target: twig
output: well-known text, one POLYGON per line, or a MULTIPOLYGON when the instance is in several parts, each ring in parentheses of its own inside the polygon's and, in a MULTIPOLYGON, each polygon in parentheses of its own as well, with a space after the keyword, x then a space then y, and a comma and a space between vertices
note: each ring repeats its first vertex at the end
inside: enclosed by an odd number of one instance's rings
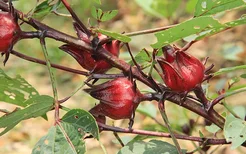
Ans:
POLYGON ((54 97, 55 113, 55 124, 58 124, 56 123, 60 120, 59 117, 59 104, 60 106, 58 99, 58 95, 57 91, 56 80, 52 70, 50 61, 46 47, 45 39, 43 34, 46 32, 44 31, 40 36, 40 42, 46 62, 48 71, 49 71, 50 78, 52 85, 53 93, 54 97))
MULTIPOLYGON (((103 124, 99 122, 98 123, 99 127, 102 127, 103 129, 103 131, 112 131, 122 133, 136 134, 141 135, 154 136, 158 137, 162 137, 171 138, 171 135, 169 133, 165 133, 152 131, 140 130, 134 129, 122 128, 110 126, 103 124)), ((228 142, 224 139, 219 139, 207 138, 203 138, 191 136, 184 135, 174 134, 177 139, 186 140, 192 141, 199 142, 203 143, 205 139, 208 145, 215 145, 226 144, 230 144, 230 142, 228 142)))
POLYGON ((164 102, 166 98, 165 99, 165 94, 164 92, 163 97, 161 100, 159 100, 158 106, 163 119, 167 127, 168 131, 169 132, 172 139, 174 143, 178 153, 181 154, 182 154, 182 152, 179 144, 170 126, 170 124, 166 114, 165 109, 164 102))
POLYGON ((177 26, 178 25, 171 25, 167 26, 157 28, 151 29, 150 29, 139 31, 134 32, 126 33, 123 35, 130 36, 134 36, 148 34, 157 32, 169 29, 170 28, 177 26))
POLYGON ((64 5, 72 16, 75 21, 76 22, 77 22, 80 27, 82 31, 86 33, 89 38, 91 35, 91 33, 87 28, 81 21, 76 14, 71 8, 69 4, 66 0, 61 0, 64 5))
MULTIPOLYGON (((11 53, 12 54, 18 57, 26 60, 32 62, 44 65, 46 65, 46 62, 42 60, 28 56, 14 50, 12 50, 11 53)), ((55 68, 69 72, 82 75, 87 76, 90 74, 87 72, 82 71, 70 68, 55 64, 51 63, 51 67, 55 68)))
POLYGON ((118 141, 121 145, 123 148, 125 146, 123 142, 120 138, 118 134, 116 133, 118 132, 113 132, 114 135, 118 141))

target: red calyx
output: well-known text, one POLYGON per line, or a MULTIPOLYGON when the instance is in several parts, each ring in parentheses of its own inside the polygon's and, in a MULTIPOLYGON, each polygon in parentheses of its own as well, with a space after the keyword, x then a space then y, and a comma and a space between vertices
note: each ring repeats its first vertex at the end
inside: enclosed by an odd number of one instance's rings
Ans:
POLYGON ((17 35, 20 30, 18 23, 16 23, 16 22, 11 14, 7 12, 0 12, 0 52, 5 53, 8 51, 9 47, 15 43, 17 39, 17 35))
POLYGON ((89 89, 85 89, 85 91, 91 95, 93 97, 101 101, 100 102, 100 103, 93 108, 91 109, 94 111, 94 115, 101 115, 109 117, 116 120, 121 119, 130 119, 133 113, 136 109, 139 103, 140 98, 142 94, 136 88, 132 82, 127 78, 118 78, 113 80, 102 84, 94 86, 93 87, 89 89))
MULTIPOLYGON (((83 50, 78 49, 70 45, 64 45, 59 48, 73 56, 82 67, 87 70, 94 73, 103 73, 113 67, 106 61, 101 58, 96 56, 97 55, 92 55, 89 51, 83 50)), ((113 40, 113 41, 103 44, 102 47, 106 50, 113 54, 113 55, 118 57, 119 56, 120 42, 117 40, 113 40)), ((107 37, 107 36, 100 34, 99 36, 99 40, 100 40, 107 37)))
POLYGON ((163 73, 163 79, 165 83, 168 87, 174 91, 181 92, 186 92, 191 90, 197 86, 197 85, 202 83, 204 76, 205 67, 204 66, 201 61, 200 61, 196 58, 182 51, 173 51, 175 50, 170 48, 167 51, 165 47, 163 50, 164 52, 165 58, 158 58, 157 61, 162 69, 163 73))

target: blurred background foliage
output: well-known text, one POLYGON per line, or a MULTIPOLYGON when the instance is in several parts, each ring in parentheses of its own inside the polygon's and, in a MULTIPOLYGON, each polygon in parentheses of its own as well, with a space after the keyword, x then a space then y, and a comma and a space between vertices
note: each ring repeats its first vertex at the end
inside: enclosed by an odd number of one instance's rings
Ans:
MULTIPOLYGON (((111 20, 100 23, 100 28, 120 33, 125 32, 130 32, 175 24, 182 22, 193 17, 194 10, 197 0, 160 0, 157 6, 154 0, 102 0, 102 5, 100 6, 91 0, 69 0, 70 4, 81 20, 89 26, 97 26, 95 19, 92 18, 91 11, 92 6, 98 7, 105 11, 117 9, 119 11, 117 16, 111 20)), ((214 72, 218 71, 220 68, 246 64, 246 47, 245 26, 240 26, 233 29, 203 40, 195 44, 189 49, 189 53, 201 59, 206 57, 210 57, 207 66, 211 64, 215 64, 214 72)), ((53 111, 48 114, 49 120, 48 122, 41 118, 25 121, 19 124, 11 131, 0 138, 0 153, 9 154, 24 154, 31 153, 31 150, 40 137, 46 134, 47 130, 53 123, 53 111)), ((29 62, 19 58, 11 56, 6 66, 0 66, 8 75, 13 76, 19 74, 35 87, 41 94, 45 94, 52 95, 52 91, 47 70, 45 66, 29 62)), ((173 129, 177 132, 181 132, 191 124, 196 122, 192 135, 199 136, 199 131, 209 137, 214 135, 201 127, 206 121, 202 118, 191 112, 169 102, 167 108, 167 113, 173 129)), ((166 128, 155 122, 163 123, 157 109, 157 102, 144 102, 138 109, 135 120, 134 128, 167 132, 166 128)), ((217 76, 203 85, 207 90, 209 97, 214 97, 219 90, 227 89, 229 84, 234 84, 234 86, 246 84, 245 75, 246 72, 243 70, 217 76)), ((57 70, 55 70, 58 84, 59 99, 65 98, 83 84, 86 77, 57 70)), ((62 43, 47 38, 47 46, 51 62, 76 69, 83 70, 71 56, 58 49, 62 43)), ((42 20, 42 22, 65 33, 75 36, 71 18, 51 13, 42 20)), ((22 40, 15 45, 14 49, 20 52, 33 57, 44 59, 38 39, 31 40, 22 40)), ((70 108, 81 108, 88 110, 98 102, 94 99, 90 97, 81 90, 64 105, 70 108)), ((153 34, 133 36, 130 43, 132 51, 136 55, 141 49, 145 48, 151 51, 150 44, 157 42, 153 34)), ((120 147, 111 132, 102 132, 101 139, 109 154, 117 152, 120 147)), ((214 16, 223 22, 230 21, 238 18, 246 12, 244 7, 243 9, 220 13, 214 16)), ((14 2, 15 7, 25 13, 27 13, 35 7, 36 1, 19 0, 14 2)), ((234 106, 246 106, 245 98, 245 94, 242 93, 228 98, 227 97, 226 102, 234 106)), ((99 154, 103 153, 98 142, 92 139, 86 140, 88 153, 95 153, 99 154)), ((128 120, 123 120, 113 121, 108 118, 107 124, 123 127, 127 127, 128 120)), ((231 151, 227 146, 219 147, 218 153, 243 153, 241 149, 231 151)), ((125 48, 121 48, 120 58, 130 61, 128 53, 125 48)), ((180 141, 181 145, 191 150, 195 147, 188 141, 180 141)), ((124 142, 130 141, 136 135, 124 135, 120 134, 124 142)), ((35 30, 23 23, 21 29, 28 31, 35 30)), ((0 107, 5 108, 14 109, 14 107, 1 102, 0 107)), ((68 15, 66 9, 61 5, 59 13, 68 15)), ((149 90, 143 85, 138 82, 138 87, 143 90, 149 90)), ((185 42, 181 41, 176 44, 182 46, 185 42)), ((113 69, 108 72, 118 72, 118 69, 113 69)), ((218 109, 221 113, 225 111, 219 107, 218 109)), ((172 143, 170 139, 162 139, 172 143)), ((138 135, 137 138, 142 138, 138 135)))

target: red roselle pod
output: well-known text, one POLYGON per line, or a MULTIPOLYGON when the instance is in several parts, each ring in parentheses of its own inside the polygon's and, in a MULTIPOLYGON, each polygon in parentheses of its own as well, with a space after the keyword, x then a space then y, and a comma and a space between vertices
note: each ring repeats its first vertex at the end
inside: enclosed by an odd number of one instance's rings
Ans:
POLYGON ((174 50, 171 46, 167 46, 163 48, 163 53, 164 51, 165 58, 157 58, 157 62, 158 62, 163 72, 163 79, 167 87, 168 87, 172 90, 178 92, 187 92, 191 90, 197 86, 197 85, 202 83, 204 76, 205 67, 204 66, 201 61, 200 61, 196 58, 190 55, 183 51, 174 50))
POLYGON ((10 13, 6 12, 0 12, 0 52, 5 53, 8 51, 9 47, 14 44, 17 40, 18 33, 20 30, 20 28, 18 24, 10 13))
POLYGON ((100 103, 90 110, 94 111, 93 112, 92 114, 97 116, 100 115, 106 116, 116 120, 121 119, 130 119, 138 106, 142 95, 136 87, 134 83, 127 78, 123 77, 125 78, 118 78, 99 85, 93 86, 93 87, 89 89, 85 89, 85 91, 91 95, 93 97, 101 101, 100 102, 100 103))
MULTIPOLYGON (((106 61, 95 55, 92 55, 89 51, 83 50, 78 49, 70 45, 64 45, 59 48, 73 56, 82 67, 87 70, 94 73, 103 73, 113 67, 106 61)), ((118 57, 119 55, 120 45, 120 41, 116 40, 113 40, 113 41, 103 44, 102 47, 106 50, 113 54, 113 55, 118 57)), ((98 34, 99 40, 106 38, 107 36, 99 34, 99 36, 98 34)))

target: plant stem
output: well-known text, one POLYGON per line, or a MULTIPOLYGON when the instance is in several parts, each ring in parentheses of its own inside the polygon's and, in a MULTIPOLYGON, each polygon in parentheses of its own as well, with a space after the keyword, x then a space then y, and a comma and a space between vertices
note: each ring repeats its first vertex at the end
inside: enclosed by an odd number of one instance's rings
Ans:
POLYGON ((117 133, 118 132, 113 132, 114 135, 122 147, 124 147, 125 146, 123 142, 117 133))
POLYGON ((58 95, 56 85, 56 80, 54 74, 52 70, 50 61, 46 47, 44 35, 42 35, 46 32, 43 32, 40 37, 40 42, 44 56, 46 61, 47 69, 48 69, 50 78, 52 85, 53 92, 55 104, 55 123, 56 125, 58 120, 59 122, 59 104, 60 106, 58 99, 58 95))
POLYGON ((177 26, 178 25, 168 25, 170 26, 166 26, 157 28, 150 29, 139 31, 132 32, 128 33, 123 34, 125 35, 128 36, 134 36, 148 34, 157 32, 169 29, 170 28, 177 26))
POLYGON ((242 119, 231 109, 231 108, 228 104, 223 101, 222 103, 225 108, 236 118, 242 119))
POLYGON ((69 4, 66 0, 61 0, 62 2, 69 12, 74 20, 75 20, 76 24, 77 22, 83 32, 85 32, 89 38, 91 35, 91 33, 87 28, 81 21, 76 14, 71 8, 69 4))
MULTIPOLYGON (((11 53, 12 54, 18 57, 26 60, 32 62, 44 65, 46 65, 46 61, 45 61, 35 58, 28 56, 14 50, 12 50, 11 53)), ((82 75, 87 76, 90 74, 87 72, 74 69, 59 65, 51 63, 50 62, 51 66, 51 67, 59 69, 65 71, 73 73, 82 75)))
POLYGON ((179 144, 170 126, 170 124, 165 111, 164 102, 163 100, 160 100, 158 104, 159 109, 162 117, 166 125, 172 139, 179 154, 182 154, 182 152, 179 144))
MULTIPOLYGON (((103 131, 113 131, 121 133, 135 134, 142 135, 151 136, 162 137, 171 138, 171 137, 170 133, 165 133, 153 131, 139 130, 136 129, 122 128, 111 126, 106 125, 98 122, 99 127, 102 127, 103 129, 103 131)), ((189 136, 185 135, 174 134, 177 139, 186 140, 192 141, 199 142, 203 143, 205 139, 208 145, 215 145, 226 144, 230 144, 230 142, 228 142, 224 139, 220 139, 206 138, 202 138, 193 136, 189 136)))

